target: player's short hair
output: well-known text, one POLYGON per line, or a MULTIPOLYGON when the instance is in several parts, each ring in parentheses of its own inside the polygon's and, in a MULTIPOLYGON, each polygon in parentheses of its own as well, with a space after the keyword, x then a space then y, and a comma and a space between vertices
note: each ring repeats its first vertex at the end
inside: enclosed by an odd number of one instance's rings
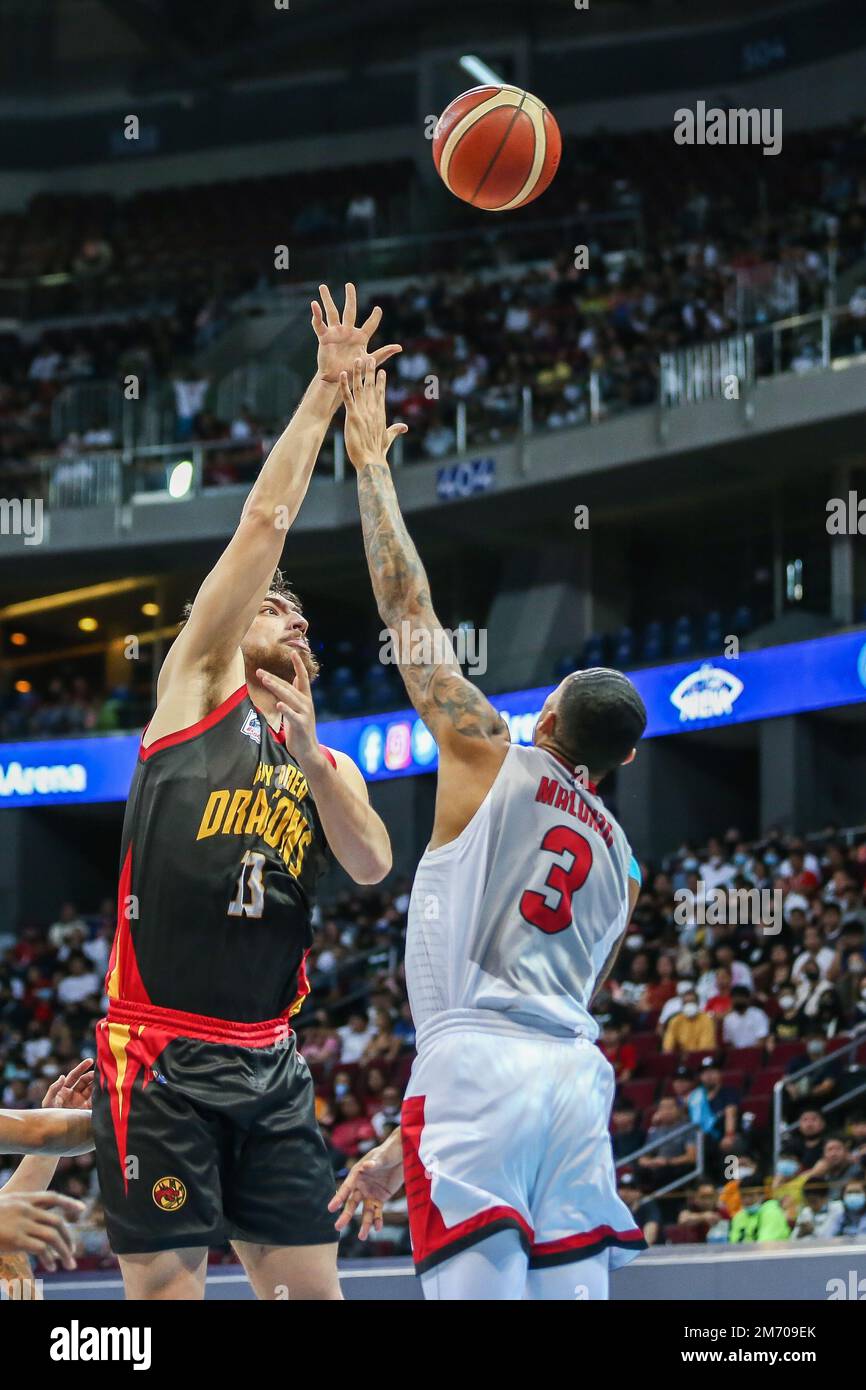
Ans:
MULTIPOLYGON (((293 605, 299 612, 303 612, 300 598, 290 587, 281 570, 277 568, 266 593, 283 598, 293 605)), ((183 608, 179 625, 181 629, 188 619, 192 610, 193 603, 189 600, 183 608)))
POLYGON ((634 684, 621 672, 607 668, 592 668, 571 674, 565 681, 556 710, 556 738, 564 753, 577 765, 586 766, 592 774, 601 775, 622 764, 645 730, 647 717, 645 705, 634 684))

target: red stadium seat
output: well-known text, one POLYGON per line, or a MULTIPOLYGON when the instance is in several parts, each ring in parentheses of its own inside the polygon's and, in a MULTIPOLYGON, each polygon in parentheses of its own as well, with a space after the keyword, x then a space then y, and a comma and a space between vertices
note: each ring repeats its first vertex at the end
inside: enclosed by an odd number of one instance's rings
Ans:
POLYGON ((727 1068, 735 1069, 750 1075, 760 1071, 765 1064, 764 1048, 756 1046, 742 1049, 728 1048, 725 1053, 724 1064, 727 1068))
POLYGON ((701 1071, 704 1060, 708 1057, 718 1058, 718 1053, 716 1049, 706 1049, 708 1050, 694 1051, 684 1054, 683 1059, 683 1064, 696 1073, 701 1071))
POLYGON ((666 1054, 660 1053, 654 1056, 646 1057, 641 1066, 641 1071, 645 1076, 659 1078, 671 1075, 679 1063, 678 1057, 674 1054, 666 1054))
POLYGON ((660 1043, 656 1033, 643 1031, 630 1036, 627 1040, 630 1045, 634 1047, 639 1065, 644 1058, 656 1054, 660 1049, 660 1043))
POLYGON ((780 1067, 784 1069, 793 1058, 801 1054, 806 1061, 806 1054, 805 1043, 799 1039, 790 1041, 784 1041, 776 1044, 772 1051, 767 1053, 768 1063, 774 1067, 780 1067))
POLYGON ((722 1086, 731 1088, 735 1090, 740 1094, 744 1091, 746 1083, 746 1073, 739 1070, 724 1070, 721 1075, 722 1086))
POLYGON ((618 1095, 622 1098, 629 1100, 637 1109, 642 1111, 652 1106, 655 1098, 657 1083, 656 1079, 650 1079, 633 1080, 623 1084, 618 1089, 618 1095))
POLYGON ((675 1224, 663 1227, 663 1236, 665 1244, 675 1245, 680 1244, 698 1244, 703 1243, 701 1229, 695 1226, 675 1224))
POLYGON ((771 1096, 761 1094, 757 1095, 753 1094, 741 1100, 739 1108, 741 1123, 743 1115, 751 1113, 753 1117, 752 1128, 756 1131, 763 1131, 768 1127, 771 1113, 771 1096))
POLYGON ((767 1069, 752 1076, 751 1091, 752 1096, 771 1096, 775 1085, 785 1074, 784 1069, 767 1069))

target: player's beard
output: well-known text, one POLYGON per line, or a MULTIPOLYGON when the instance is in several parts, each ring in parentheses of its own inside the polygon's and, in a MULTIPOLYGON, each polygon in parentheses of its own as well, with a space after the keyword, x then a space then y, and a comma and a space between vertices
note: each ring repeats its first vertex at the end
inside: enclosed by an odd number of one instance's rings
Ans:
POLYGON ((244 658, 248 678, 261 669, 292 684, 296 674, 292 657, 295 652, 299 654, 312 684, 319 672, 319 663, 311 650, 279 642, 269 646, 264 645, 254 648, 244 648, 244 658))

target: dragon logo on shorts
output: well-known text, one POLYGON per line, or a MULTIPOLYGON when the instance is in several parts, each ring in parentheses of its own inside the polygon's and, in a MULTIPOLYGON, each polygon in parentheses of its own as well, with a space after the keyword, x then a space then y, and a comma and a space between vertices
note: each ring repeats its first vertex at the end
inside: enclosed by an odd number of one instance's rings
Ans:
POLYGON ((187 1189, 181 1180, 172 1176, 167 1176, 159 1179, 154 1185, 152 1191, 153 1200, 160 1209, 166 1211, 177 1211, 185 1204, 187 1197, 187 1189))

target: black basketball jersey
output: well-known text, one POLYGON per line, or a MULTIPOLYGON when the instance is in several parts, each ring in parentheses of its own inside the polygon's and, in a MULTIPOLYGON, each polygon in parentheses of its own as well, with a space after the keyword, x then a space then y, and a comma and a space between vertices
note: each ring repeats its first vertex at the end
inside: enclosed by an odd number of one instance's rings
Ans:
POLYGON ((312 939, 310 916, 315 886, 324 864, 325 840, 305 776, 281 739, 257 711, 245 685, 197 724, 140 749, 123 824, 117 929, 106 981, 108 997, 221 1019, 254 1023, 296 1011, 308 989, 303 964, 312 939))

